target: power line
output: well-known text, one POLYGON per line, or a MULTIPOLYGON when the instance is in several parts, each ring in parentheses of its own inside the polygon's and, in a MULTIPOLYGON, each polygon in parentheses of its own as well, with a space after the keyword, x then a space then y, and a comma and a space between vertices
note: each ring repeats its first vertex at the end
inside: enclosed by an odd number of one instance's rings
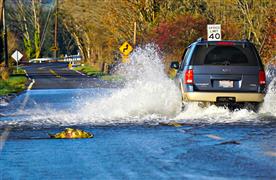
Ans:
POLYGON ((51 8, 48 13, 46 21, 42 34, 41 38, 42 40, 40 46, 40 52, 41 50, 43 45, 46 37, 46 32, 50 19, 52 13, 54 8, 53 7, 55 6, 51 6, 51 8))

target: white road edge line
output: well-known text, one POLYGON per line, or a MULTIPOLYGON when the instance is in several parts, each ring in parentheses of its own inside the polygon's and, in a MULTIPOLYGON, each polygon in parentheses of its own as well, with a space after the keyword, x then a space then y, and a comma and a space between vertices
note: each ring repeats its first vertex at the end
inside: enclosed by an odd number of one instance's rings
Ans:
POLYGON ((35 81, 33 78, 32 81, 29 85, 27 89, 27 91, 31 90, 33 85, 34 85, 35 81))
POLYGON ((86 76, 89 77, 89 76, 79 71, 73 69, 74 71, 82 75, 82 76, 86 76))
POLYGON ((32 80, 29 76, 26 70, 24 70, 24 71, 26 75, 29 80, 32 80))

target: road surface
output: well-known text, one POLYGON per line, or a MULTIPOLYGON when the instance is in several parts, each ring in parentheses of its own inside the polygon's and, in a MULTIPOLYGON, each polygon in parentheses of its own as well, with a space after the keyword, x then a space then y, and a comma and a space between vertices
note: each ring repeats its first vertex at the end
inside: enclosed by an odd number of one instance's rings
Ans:
MULTIPOLYGON (((31 78, 36 80, 32 89, 23 93, 14 99, 8 106, 0 108, 0 179, 276 179, 276 114, 265 112, 256 113, 243 110, 232 112, 222 108, 211 107, 207 109, 197 109, 192 105, 192 112, 188 110, 172 116, 152 114, 152 108, 147 104, 136 106, 138 102, 124 96, 128 93, 124 87, 114 88, 98 79, 88 78, 73 71, 67 70, 65 64, 36 64, 25 68, 31 78), (48 133, 54 134, 67 127, 72 127, 81 129, 91 132, 96 136, 92 139, 49 139, 48 133), (181 122, 184 124, 167 125, 165 123, 174 121, 181 122), (119 104, 126 104, 122 110, 119 104)), ((141 89, 133 88, 139 98, 144 98, 145 94, 141 94, 145 87, 141 89)), ((273 107, 275 102, 270 99, 268 107, 273 107)))
POLYGON ((81 88, 102 87, 106 87, 106 86, 110 87, 110 84, 103 81, 98 78, 94 77, 89 77, 76 71, 67 69, 68 63, 44 63, 38 64, 40 63, 36 64, 32 64, 28 66, 24 67, 24 68, 27 72, 30 78, 35 80, 35 82, 32 87, 32 89, 68 89, 81 88))

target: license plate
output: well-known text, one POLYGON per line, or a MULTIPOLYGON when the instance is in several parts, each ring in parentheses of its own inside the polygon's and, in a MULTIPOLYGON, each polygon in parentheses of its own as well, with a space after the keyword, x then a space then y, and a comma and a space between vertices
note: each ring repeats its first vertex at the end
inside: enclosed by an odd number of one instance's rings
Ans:
POLYGON ((233 81, 229 81, 223 80, 224 81, 219 81, 219 87, 226 88, 233 88, 233 81))

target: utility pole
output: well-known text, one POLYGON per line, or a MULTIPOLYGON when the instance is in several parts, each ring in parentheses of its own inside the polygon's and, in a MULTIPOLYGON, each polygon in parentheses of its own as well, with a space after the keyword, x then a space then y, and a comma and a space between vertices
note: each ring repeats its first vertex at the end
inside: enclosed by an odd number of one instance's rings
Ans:
POLYGON ((137 24, 135 20, 134 25, 134 29, 133 40, 133 44, 135 48, 136 45, 136 40, 137 28, 137 24))
POLYGON ((2 16, 3 14, 4 0, 0 0, 0 63, 1 63, 3 59, 1 58, 4 57, 4 53, 3 38, 3 16, 2 16))
POLYGON ((2 16, 3 20, 3 29, 4 45, 4 51, 5 63, 5 67, 7 68, 9 67, 8 58, 9 60, 8 53, 8 48, 7 33, 6 21, 5 12, 5 0, 3 0, 3 9, 2 13, 3 12, 2 16))
POLYGON ((54 38, 54 49, 53 47, 54 54, 54 58, 57 58, 58 44, 57 40, 58 32, 58 0, 56 0, 56 4, 55 17, 55 23, 54 38))

